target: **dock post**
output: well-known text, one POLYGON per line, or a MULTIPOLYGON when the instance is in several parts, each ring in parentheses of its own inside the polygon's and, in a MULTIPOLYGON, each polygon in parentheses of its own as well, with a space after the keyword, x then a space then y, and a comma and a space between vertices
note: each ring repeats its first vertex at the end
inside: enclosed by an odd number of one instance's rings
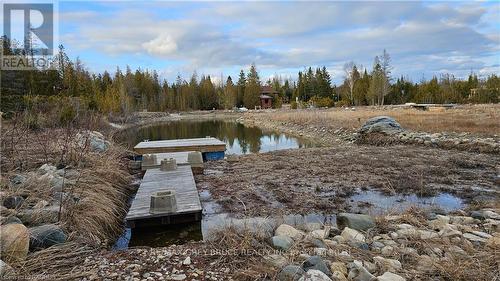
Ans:
POLYGON ((201 152, 195 151, 197 152, 190 152, 188 155, 188 163, 189 163, 194 174, 202 174, 204 169, 203 161, 203 157, 201 152))
POLYGON ((160 170, 163 171, 172 171, 177 169, 177 166, 176 161, 174 158, 170 158, 162 161, 161 162, 160 170))

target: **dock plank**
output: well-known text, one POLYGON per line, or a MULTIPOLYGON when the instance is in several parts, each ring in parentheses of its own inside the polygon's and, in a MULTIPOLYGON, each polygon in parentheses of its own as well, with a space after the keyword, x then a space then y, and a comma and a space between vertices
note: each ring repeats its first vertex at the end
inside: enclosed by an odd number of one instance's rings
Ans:
POLYGON ((145 174, 140 186, 135 197, 132 202, 130 209, 126 217, 127 223, 153 218, 164 217, 174 217, 180 215, 194 213, 201 213, 202 209, 198 193, 192 172, 190 166, 178 166, 176 170, 172 171, 162 171, 159 169, 148 169, 145 174), (177 208, 176 212, 171 213, 153 214, 149 213, 150 203, 150 196, 158 191, 175 190, 176 194, 177 208))
POLYGON ((142 154, 159 153, 182 152, 191 151, 210 152, 214 152, 225 151, 226 147, 225 143, 215 138, 208 138, 180 139, 169 140, 149 141, 141 142, 134 147, 134 150, 138 153, 142 154))

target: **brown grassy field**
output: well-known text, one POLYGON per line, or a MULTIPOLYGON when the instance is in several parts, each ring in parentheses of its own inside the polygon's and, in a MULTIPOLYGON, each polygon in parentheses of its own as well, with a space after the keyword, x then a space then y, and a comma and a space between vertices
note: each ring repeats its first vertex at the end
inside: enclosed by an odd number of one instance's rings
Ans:
POLYGON ((288 110, 259 114, 259 118, 269 119, 278 122, 284 122, 302 125, 306 125, 323 126, 327 128, 343 128, 349 130, 356 130, 368 119, 375 116, 386 115, 394 118, 406 129, 433 133, 438 132, 466 132, 484 136, 500 135, 500 105, 465 105, 451 109, 433 110, 425 111, 396 107, 387 107, 383 108, 371 107, 357 107, 353 110, 349 109, 337 108, 321 110, 288 110))

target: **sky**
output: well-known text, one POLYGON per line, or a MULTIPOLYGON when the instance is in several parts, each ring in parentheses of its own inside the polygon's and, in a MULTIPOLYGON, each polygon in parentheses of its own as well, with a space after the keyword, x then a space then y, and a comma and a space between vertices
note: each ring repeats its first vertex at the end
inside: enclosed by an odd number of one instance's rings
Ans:
POLYGON ((126 67, 156 70, 162 78, 172 82, 179 73, 187 81, 195 69, 199 75, 210 75, 215 81, 230 74, 235 79, 241 69, 248 70, 250 64, 255 63, 263 81, 275 75, 296 78, 297 72, 307 67, 326 66, 336 84, 344 79, 343 64, 352 61, 371 70, 374 58, 386 49, 392 59, 392 77, 406 76, 416 82, 446 73, 451 73, 458 77, 465 77, 472 71, 482 76, 500 72, 500 2, 384 2, 380 1, 364 2, 275 2, 261 1, 257 2, 229 1, 221 2, 103 1, 60 1, 58 5, 59 13, 59 41, 72 59, 79 57, 90 71, 99 72, 106 70, 113 72, 118 65, 122 70, 126 67))

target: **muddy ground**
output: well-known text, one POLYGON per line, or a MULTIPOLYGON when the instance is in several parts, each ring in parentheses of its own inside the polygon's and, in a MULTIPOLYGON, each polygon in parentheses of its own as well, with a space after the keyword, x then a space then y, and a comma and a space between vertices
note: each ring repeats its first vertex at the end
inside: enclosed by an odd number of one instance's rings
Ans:
POLYGON ((358 191, 376 190, 389 195, 400 194, 415 194, 423 197, 434 196, 443 192, 450 193, 464 199, 464 203, 498 201, 500 193, 499 176, 500 155, 474 153, 423 147, 398 145, 385 147, 354 145, 340 145, 342 146, 278 151, 267 153, 239 156, 237 163, 224 160, 206 163, 204 175, 197 176, 196 180, 200 189, 208 189, 214 198, 222 207, 222 211, 242 215, 260 215, 324 213, 335 213, 339 211, 357 211, 366 212, 368 206, 362 202, 353 205, 349 198, 358 191))

